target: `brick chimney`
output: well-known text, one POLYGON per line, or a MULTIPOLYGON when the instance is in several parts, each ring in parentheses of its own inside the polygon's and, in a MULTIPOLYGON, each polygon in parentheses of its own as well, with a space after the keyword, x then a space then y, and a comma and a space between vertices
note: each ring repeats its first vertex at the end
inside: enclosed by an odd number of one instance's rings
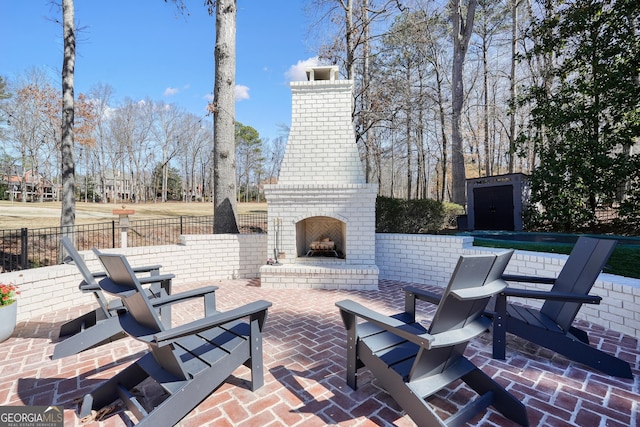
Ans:
POLYGON ((292 124, 277 184, 265 186, 269 220, 267 257, 278 264, 264 266, 261 270, 262 287, 303 287, 377 289, 378 270, 375 264, 375 202, 378 186, 366 182, 356 143, 351 114, 353 82, 349 80, 339 80, 338 66, 308 68, 306 72, 308 81, 292 82, 292 124), (325 247, 317 241, 331 241, 336 250, 315 252, 312 247, 325 247))

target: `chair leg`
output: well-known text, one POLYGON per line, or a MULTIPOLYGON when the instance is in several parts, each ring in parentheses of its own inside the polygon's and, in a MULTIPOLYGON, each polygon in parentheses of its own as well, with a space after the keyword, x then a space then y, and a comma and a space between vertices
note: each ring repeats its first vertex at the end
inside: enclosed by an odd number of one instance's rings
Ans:
POLYGON ((64 339, 55 345, 53 355, 50 357, 55 360, 82 352, 97 346, 124 338, 126 335, 122 329, 117 317, 113 317, 102 321, 92 326, 64 339))
POLYGON ((150 376, 140 366, 137 361, 100 385, 84 396, 79 413, 81 419, 90 415, 92 410, 97 410, 102 408, 117 400, 120 396, 120 387, 129 390, 150 376))
POLYGON ((63 324, 60 329, 59 336, 61 338, 74 335, 89 327, 90 327, 96 324, 98 319, 97 311, 101 309, 97 309, 90 312, 84 314, 78 317, 63 324))
POLYGON ((599 370, 604 373, 613 376, 632 379, 633 377, 629 363, 585 343, 580 339, 570 334, 565 335, 557 333, 542 332, 539 328, 531 327, 520 321, 510 318, 509 321, 509 331, 538 345, 549 349, 566 357, 571 360, 599 370))
POLYGON ((493 339, 493 358, 504 360, 506 356, 506 329, 507 331, 506 322, 507 300, 505 295, 497 294, 495 301, 495 312, 493 316, 493 325, 492 329, 493 339))
POLYGON ((250 324, 251 329, 249 338, 250 342, 250 354, 251 386, 251 391, 255 391, 264 384, 263 348, 262 341, 261 322, 256 316, 252 316, 250 324))
POLYGON ((566 337, 562 341, 562 345, 553 344, 550 346, 545 346, 570 359, 586 365, 612 376, 631 379, 633 378, 632 372, 629 363, 589 345, 576 338, 566 337))
POLYGON ((358 359, 357 350, 357 343, 358 339, 357 334, 356 316, 341 309, 340 313, 346 329, 347 337, 347 346, 346 381, 348 386, 355 390, 357 389, 357 377, 356 375, 358 359))
POLYGON ((485 395, 489 392, 493 394, 493 400, 490 404, 507 418, 523 426, 528 426, 529 424, 525 406, 521 402, 508 392, 500 385, 478 368, 476 368, 461 378, 466 383, 480 395, 485 395))
POLYGON ((237 365, 233 354, 227 356, 222 369, 214 367, 207 368, 209 372, 200 373, 188 380, 180 387, 170 394, 166 399, 156 406, 143 418, 138 420, 137 427, 145 427, 170 426, 175 425, 204 400, 213 393, 217 386, 223 383, 233 370, 232 366, 237 365))
POLYGON ((575 337, 584 343, 588 345, 589 345, 589 341, 588 334, 584 331, 580 329, 574 327, 570 327, 569 332, 575 337))
POLYGON ((360 341, 362 348, 361 358, 364 363, 380 383, 384 389, 410 417, 414 421, 418 427, 429 427, 444 426, 448 424, 440 418, 421 391, 416 389, 415 384, 405 382, 404 378, 392 369, 381 359, 372 353, 368 347, 360 341))

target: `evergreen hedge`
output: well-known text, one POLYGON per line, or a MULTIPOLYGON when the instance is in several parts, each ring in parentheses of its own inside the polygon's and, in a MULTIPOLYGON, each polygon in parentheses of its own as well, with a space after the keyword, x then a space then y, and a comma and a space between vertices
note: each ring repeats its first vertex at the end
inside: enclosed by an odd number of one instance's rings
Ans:
POLYGON ((445 225, 445 208, 443 203, 430 199, 423 199, 407 200, 378 196, 376 202, 376 232, 383 233, 400 233, 407 234, 436 233, 443 229, 445 225))

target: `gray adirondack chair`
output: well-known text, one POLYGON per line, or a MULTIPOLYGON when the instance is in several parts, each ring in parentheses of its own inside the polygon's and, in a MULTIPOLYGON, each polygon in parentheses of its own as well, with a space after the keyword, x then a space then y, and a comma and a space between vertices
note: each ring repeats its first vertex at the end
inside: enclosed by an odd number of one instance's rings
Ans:
POLYGON ((504 275, 504 279, 510 282, 552 284, 552 288, 548 291, 514 288, 510 286, 496 296, 495 313, 486 313, 493 316, 493 358, 504 359, 506 351, 506 331, 563 355, 572 360, 617 377, 632 378, 631 369, 629 363, 590 345, 587 333, 573 326, 575 318, 582 305, 586 303, 599 304, 602 297, 588 294, 615 248, 617 241, 608 239, 599 239, 581 236, 576 243, 557 278, 504 275), (507 300, 516 297, 546 300, 540 309, 507 303, 507 300))
POLYGON ((492 254, 461 257, 441 298, 430 326, 426 328, 416 321, 416 300, 432 301, 433 295, 414 287, 405 288, 405 312, 392 316, 384 316, 353 301, 347 300, 336 303, 347 331, 347 384, 356 390, 358 369, 366 366, 380 382, 384 388, 419 426, 460 426, 492 405, 506 417, 524 426, 528 426, 528 419, 524 405, 466 358, 463 354, 470 340, 485 332, 492 321, 482 315, 490 298, 507 286, 500 278, 513 250, 496 255, 492 254), (428 397, 460 379, 479 394, 477 398, 446 419, 442 419, 428 401, 428 397))
MULTIPOLYGON (((97 283, 98 279, 106 277, 106 272, 91 272, 69 238, 65 236, 61 238, 61 242, 68 255, 64 262, 74 264, 80 273, 82 278, 79 288, 82 292, 93 294, 98 304, 97 308, 65 323, 60 328, 59 337, 62 341, 57 343, 51 356, 53 360, 76 354, 125 337, 126 335, 121 326, 117 316, 117 311, 125 308, 119 299, 108 300, 97 283)), ((166 325, 171 325, 171 305, 188 299, 203 297, 209 314, 215 312, 215 292, 217 288, 213 286, 201 288, 197 290, 171 295, 171 282, 175 276, 171 274, 159 274, 160 265, 141 266, 133 269, 142 284, 149 285, 145 291, 153 300, 153 305, 158 308, 161 318, 166 325)))
POLYGON ((105 292, 120 297, 126 309, 118 312, 120 322, 128 335, 148 345, 148 351, 135 362, 84 396, 79 416, 84 417, 120 398, 137 419, 140 426, 174 425, 183 418, 227 379, 235 369, 244 364, 251 369, 251 390, 255 390, 263 385, 262 332, 270 302, 256 301, 225 312, 219 312, 170 329, 162 323, 147 294, 124 256, 115 254, 100 254, 99 258, 109 276, 98 283, 105 292), (131 391, 149 377, 162 386, 168 397, 153 407, 146 407, 131 391))

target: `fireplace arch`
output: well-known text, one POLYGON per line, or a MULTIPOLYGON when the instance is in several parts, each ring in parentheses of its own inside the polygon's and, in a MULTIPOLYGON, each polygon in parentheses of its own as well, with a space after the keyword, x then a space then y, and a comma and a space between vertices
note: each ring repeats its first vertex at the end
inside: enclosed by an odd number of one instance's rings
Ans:
POLYGON ((346 258, 347 249, 346 245, 347 227, 347 223, 340 219, 328 216, 320 215, 305 218, 297 221, 295 226, 296 232, 296 251, 298 257, 319 256, 338 258, 342 259, 346 258))

